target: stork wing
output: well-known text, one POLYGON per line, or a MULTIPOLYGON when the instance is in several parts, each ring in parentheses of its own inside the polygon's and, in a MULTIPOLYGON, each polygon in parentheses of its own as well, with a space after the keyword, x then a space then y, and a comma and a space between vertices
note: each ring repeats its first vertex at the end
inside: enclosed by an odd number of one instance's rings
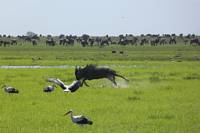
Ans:
POLYGON ((75 92, 77 90, 81 87, 81 81, 77 80, 78 81, 73 81, 68 87, 68 88, 71 92, 75 92))
POLYGON ((87 117, 80 115, 78 116, 73 116, 75 122, 79 122, 85 119, 87 117))
POLYGON ((83 116, 78 119, 76 121, 77 124, 87 124, 92 125, 93 122, 87 118, 83 116))
POLYGON ((63 89, 66 89, 67 87, 60 79, 56 78, 48 78, 47 81, 54 83, 58 85, 63 89))

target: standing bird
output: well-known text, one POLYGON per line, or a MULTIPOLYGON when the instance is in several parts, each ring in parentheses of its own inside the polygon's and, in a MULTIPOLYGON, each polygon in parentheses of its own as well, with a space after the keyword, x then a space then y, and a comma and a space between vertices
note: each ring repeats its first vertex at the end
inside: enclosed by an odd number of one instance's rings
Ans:
POLYGON ((4 85, 1 87, 5 89, 3 90, 7 93, 19 93, 19 92, 16 88, 4 85))
POLYGON ((93 123, 93 122, 84 116, 82 115, 73 116, 73 111, 71 110, 67 112, 63 115, 67 115, 70 114, 72 122, 79 125, 87 125, 85 124, 92 125, 93 123))
POLYGON ((54 91, 54 88, 57 87, 53 84, 52 86, 48 86, 43 89, 43 92, 50 92, 54 91))
POLYGON ((80 85, 81 86, 83 79, 78 80, 74 81, 69 85, 64 84, 60 79, 56 78, 48 78, 47 81, 52 82, 60 86, 64 91, 65 92, 75 92, 78 88, 79 90, 80 85))

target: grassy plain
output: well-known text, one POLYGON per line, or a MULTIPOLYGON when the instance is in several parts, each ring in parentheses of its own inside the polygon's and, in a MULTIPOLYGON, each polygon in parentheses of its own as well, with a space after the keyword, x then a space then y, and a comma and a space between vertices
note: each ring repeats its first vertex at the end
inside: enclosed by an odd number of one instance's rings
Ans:
POLYGON ((48 77, 57 77, 63 80, 67 83, 71 83, 75 79, 73 67, 66 68, 26 69, 0 69, 0 85, 7 84, 15 87, 19 89, 20 93, 16 95, 9 95, 0 90, 0 133, 41 133, 48 132, 57 133, 68 132, 115 133, 199 133, 200 129, 200 96, 200 61, 200 47, 177 45, 175 46, 164 46, 152 47, 148 46, 142 47, 135 47, 125 46, 127 47, 112 46, 101 48, 96 47, 92 48, 82 48, 78 46, 72 47, 63 47, 59 46, 53 47, 49 47, 39 46, 35 47, 29 46, 20 46, 0 48, 0 65, 71 65, 69 66, 84 65, 91 63, 108 66, 131 80, 128 84, 117 77, 120 88, 113 88, 111 82, 105 79, 90 81, 87 83, 91 86, 80 88, 77 92, 70 94, 63 93, 59 86, 53 93, 47 94, 42 92, 42 88, 50 84, 44 81, 48 77), (73 124, 69 118, 62 115, 69 109, 73 109, 75 114, 83 114, 93 120, 94 124, 90 126, 81 127, 73 124), (116 50, 118 53, 112 54, 111 50, 116 50), (124 54, 119 54, 119 51, 124 51, 124 54))

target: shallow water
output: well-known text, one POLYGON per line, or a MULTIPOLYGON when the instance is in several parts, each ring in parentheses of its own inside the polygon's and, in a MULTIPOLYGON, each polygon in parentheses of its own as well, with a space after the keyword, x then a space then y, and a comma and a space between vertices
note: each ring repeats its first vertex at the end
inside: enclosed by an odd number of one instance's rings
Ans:
MULTIPOLYGON (((65 69, 70 68, 75 68, 75 66, 73 65, 68 65, 52 66, 38 66, 40 65, 34 66, 14 66, 2 65, 4 66, 0 66, 0 69, 38 69, 53 68, 67 68, 65 69)), ((157 68, 160 66, 154 66, 138 65, 116 65, 112 64, 114 65, 100 65, 100 67, 117 68, 115 67, 120 68, 151 68, 149 67, 153 68, 157 68)))
POLYGON ((8 66, 4 65, 6 66, 0 66, 0 69, 36 69, 49 68, 74 68, 74 66, 65 65, 57 66, 8 66))

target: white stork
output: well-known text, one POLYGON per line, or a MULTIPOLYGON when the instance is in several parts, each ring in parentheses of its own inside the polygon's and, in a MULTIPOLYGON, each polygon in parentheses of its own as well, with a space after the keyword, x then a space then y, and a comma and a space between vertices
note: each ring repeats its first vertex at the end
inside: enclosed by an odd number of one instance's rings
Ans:
POLYGON ((67 115, 70 114, 72 122, 79 125, 87 125, 85 124, 92 125, 93 123, 93 122, 84 116, 82 115, 73 116, 73 111, 71 110, 67 112, 63 115, 67 115))
POLYGON ((54 91, 54 88, 57 87, 53 84, 52 86, 48 86, 43 89, 43 92, 50 92, 54 91))
POLYGON ((60 79, 56 78, 48 78, 48 80, 46 81, 52 82, 60 86, 64 91, 65 92, 75 92, 78 88, 79 90, 79 88, 81 85, 83 80, 81 80, 83 79, 74 81, 69 85, 67 85, 63 83, 60 79))
POLYGON ((2 88, 4 88, 4 91, 7 93, 19 93, 19 92, 16 88, 4 85, 3 86, 2 88))

